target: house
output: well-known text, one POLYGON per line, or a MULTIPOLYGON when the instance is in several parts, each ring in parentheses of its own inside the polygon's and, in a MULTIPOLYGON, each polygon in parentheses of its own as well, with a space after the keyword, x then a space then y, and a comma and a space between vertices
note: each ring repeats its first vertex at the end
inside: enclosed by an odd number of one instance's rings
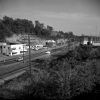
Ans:
POLYGON ((0 42, 0 53, 2 53, 3 52, 2 47, 7 44, 3 42, 0 42))
POLYGON ((83 42, 83 44, 88 44, 89 43, 95 46, 100 46, 100 37, 92 36, 88 37, 84 37, 83 42))
POLYGON ((65 44, 68 40, 63 39, 59 39, 56 41, 57 45, 61 45, 65 44))
POLYGON ((46 46, 48 47, 52 47, 56 45, 56 42, 53 40, 46 40, 46 46))
POLYGON ((44 48, 43 47, 43 45, 41 44, 37 44, 39 45, 35 45, 34 47, 36 50, 44 48))
POLYGON ((85 45, 89 44, 93 44, 93 40, 91 36, 84 36, 83 39, 83 44, 85 45))
POLYGON ((13 43, 9 43, 5 45, 2 45, 2 53, 9 56, 16 55, 23 54, 23 52, 27 51, 26 44, 13 43))
POLYGON ((87 44, 89 40, 88 41, 88 37, 84 37, 83 44, 87 44))
POLYGON ((93 43, 91 43, 95 46, 100 46, 100 37, 92 37, 92 38, 93 43))

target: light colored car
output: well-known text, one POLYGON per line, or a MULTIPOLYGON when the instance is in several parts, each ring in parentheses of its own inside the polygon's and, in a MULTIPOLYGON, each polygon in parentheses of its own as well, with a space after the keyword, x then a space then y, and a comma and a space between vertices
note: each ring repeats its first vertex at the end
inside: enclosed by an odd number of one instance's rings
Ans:
POLYGON ((51 54, 51 52, 50 51, 46 51, 47 54, 51 54))
POLYGON ((23 57, 20 57, 16 60, 19 61, 23 61, 23 57))

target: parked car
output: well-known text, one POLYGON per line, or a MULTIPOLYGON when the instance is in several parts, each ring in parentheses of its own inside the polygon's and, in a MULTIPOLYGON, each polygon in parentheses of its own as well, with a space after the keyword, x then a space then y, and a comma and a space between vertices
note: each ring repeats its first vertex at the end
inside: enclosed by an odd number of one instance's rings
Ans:
POLYGON ((16 60, 19 61, 23 61, 23 57, 20 57, 16 60))
POLYGON ((51 52, 50 51, 46 51, 47 54, 51 54, 51 52))

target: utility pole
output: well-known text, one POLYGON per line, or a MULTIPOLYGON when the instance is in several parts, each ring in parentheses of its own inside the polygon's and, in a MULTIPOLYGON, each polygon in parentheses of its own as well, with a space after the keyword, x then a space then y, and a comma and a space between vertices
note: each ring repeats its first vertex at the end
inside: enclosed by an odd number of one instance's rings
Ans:
POLYGON ((23 45, 23 64, 24 62, 24 43, 23 45))
MULTIPOLYGON (((24 40, 23 41, 23 64, 24 62, 24 40)), ((23 35, 23 39, 25 39, 24 37, 23 35)))
POLYGON ((28 34, 28 39, 29 51, 29 73, 31 77, 31 55, 30 42, 30 34, 28 34))

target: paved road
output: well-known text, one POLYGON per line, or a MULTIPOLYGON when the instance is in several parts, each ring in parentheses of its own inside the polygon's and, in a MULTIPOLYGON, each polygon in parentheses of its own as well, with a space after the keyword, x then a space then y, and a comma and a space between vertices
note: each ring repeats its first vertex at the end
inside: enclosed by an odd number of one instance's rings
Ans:
MULTIPOLYGON (((17 61, 13 60, 12 59, 13 63, 9 63, 9 65, 7 61, 6 64, 1 66, 0 67, 0 77, 2 77, 2 75, 3 75, 10 72, 20 69, 23 67, 27 67, 28 65, 28 57, 30 56, 26 55, 24 59, 25 62, 23 64, 23 61, 19 62, 15 62, 17 61)), ((61 52, 64 53, 64 51, 67 52, 68 48, 68 47, 64 46, 60 47, 51 49, 48 49, 51 51, 51 55, 55 55, 61 53, 61 52), (67 50, 65 50, 65 49, 66 49, 67 50)), ((35 54, 33 52, 31 56, 31 61, 36 59, 45 58, 43 57, 47 56, 49 55, 45 53, 46 51, 45 49, 44 51, 40 51, 35 54)), ((73 46, 72 46, 69 48, 73 48, 73 46)))
MULTIPOLYGON (((53 52, 61 49, 65 46, 67 45, 64 45, 62 46, 58 47, 60 46, 57 47, 44 49, 35 51, 33 50, 31 50, 32 57, 38 56, 39 54, 43 53, 43 54, 47 51, 49 50, 53 52)), ((12 56, 8 57, 3 60, 0 61, 0 66, 4 65, 13 64, 11 63, 16 63, 18 58, 21 56, 23 56, 23 55, 15 55, 17 56, 12 56)), ((24 61, 25 60, 27 60, 29 56, 27 52, 25 55, 24 53, 24 61)))
MULTIPOLYGON (((18 62, 18 58, 21 56, 23 55, 21 55, 18 57, 14 57, 16 58, 6 60, 2 62, 0 62, 0 66, 4 66, 10 64, 17 63, 18 62)), ((38 56, 43 55, 45 54, 44 50, 43 52, 35 53, 37 54, 32 53, 31 56, 31 58, 34 58, 38 56)), ((29 57, 30 56, 26 55, 24 57, 24 61, 27 61, 29 57)))

